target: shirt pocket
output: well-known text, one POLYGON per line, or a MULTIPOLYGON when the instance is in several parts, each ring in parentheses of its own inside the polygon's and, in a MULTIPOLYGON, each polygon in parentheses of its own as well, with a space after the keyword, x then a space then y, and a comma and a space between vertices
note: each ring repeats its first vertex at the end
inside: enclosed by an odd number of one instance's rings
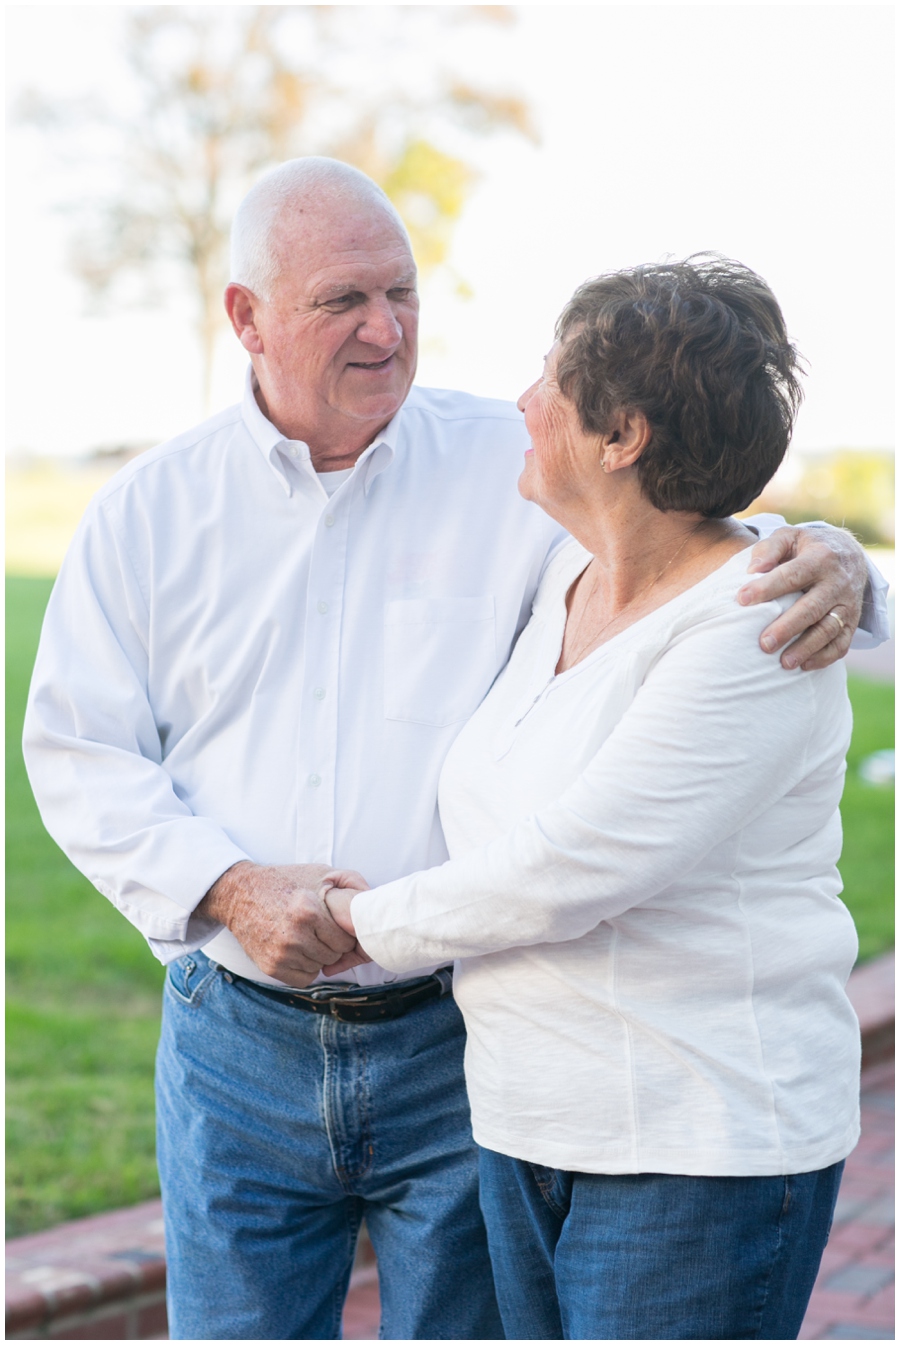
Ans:
POLYGON ((442 727, 467 719, 482 700, 498 670, 493 596, 393 600, 385 603, 384 652, 384 712, 387 719, 442 727))

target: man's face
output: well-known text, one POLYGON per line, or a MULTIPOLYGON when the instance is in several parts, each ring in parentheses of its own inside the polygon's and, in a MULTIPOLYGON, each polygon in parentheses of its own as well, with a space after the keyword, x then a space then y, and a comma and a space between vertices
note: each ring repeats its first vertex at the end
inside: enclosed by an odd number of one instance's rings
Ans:
POLYGON ((263 349, 253 360, 269 417, 288 437, 307 441, 317 465, 326 460, 333 467, 348 465, 343 459, 355 457, 400 408, 409 390, 416 369, 418 305, 415 265, 405 235, 386 212, 359 206, 304 211, 284 220, 276 240, 281 267, 270 301, 254 303, 255 327, 263 349))

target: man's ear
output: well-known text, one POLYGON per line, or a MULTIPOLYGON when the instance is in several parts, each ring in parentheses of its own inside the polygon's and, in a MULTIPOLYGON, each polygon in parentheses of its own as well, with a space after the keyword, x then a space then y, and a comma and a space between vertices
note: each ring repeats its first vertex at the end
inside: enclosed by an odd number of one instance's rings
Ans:
POLYGON ((602 437, 602 447, 604 470, 608 472, 622 469, 634 465, 643 453, 650 441, 651 435, 651 427, 645 414, 639 410, 628 410, 622 409, 615 414, 611 427, 602 437))
POLYGON ((232 282, 226 288, 224 295, 225 308, 232 326, 241 343, 250 354, 263 354, 263 343, 256 325, 256 312, 259 302, 255 295, 248 288, 232 282))

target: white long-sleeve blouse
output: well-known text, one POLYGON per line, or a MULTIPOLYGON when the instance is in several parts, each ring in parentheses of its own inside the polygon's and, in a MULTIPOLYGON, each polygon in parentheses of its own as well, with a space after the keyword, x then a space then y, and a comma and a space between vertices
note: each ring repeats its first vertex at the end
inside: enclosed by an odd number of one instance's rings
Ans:
POLYGON ((445 864, 359 894, 350 907, 362 945, 380 964, 397 972, 456 958, 455 993, 468 1028, 466 1067, 475 1137, 485 1147, 548 1166, 587 1172, 762 1175, 815 1170, 846 1156, 858 1138, 859 1029, 844 988, 858 948, 852 920, 839 898, 840 800, 851 720, 842 665, 811 673, 788 672, 757 646, 760 632, 791 600, 744 608, 735 601, 750 555, 744 552, 556 677, 569 588, 589 556, 571 542, 547 569, 527 627, 506 670, 451 748, 440 781, 440 810, 451 857, 445 864))

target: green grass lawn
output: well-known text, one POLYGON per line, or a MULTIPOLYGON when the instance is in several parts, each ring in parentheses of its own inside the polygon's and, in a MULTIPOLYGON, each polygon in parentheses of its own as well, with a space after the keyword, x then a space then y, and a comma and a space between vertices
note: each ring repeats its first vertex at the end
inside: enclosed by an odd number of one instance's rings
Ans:
POLYGON ((858 774, 859 764, 867 754, 894 746, 894 685, 850 677, 849 688, 854 717, 854 730, 848 758, 847 776, 841 805, 844 839, 840 868, 844 883, 843 898, 854 916, 860 940, 860 959, 864 961, 894 944, 894 787, 868 785, 858 774))
MULTIPOLYGON (((7 752, 8 1226, 8 1236, 150 1197, 158 1192, 154 1160, 152 1076, 163 972, 136 931, 72 867, 43 830, 26 779, 20 751, 21 726, 28 681, 51 580, 14 578, 7 579, 7 752)), ((862 755, 893 745, 893 687, 852 679, 851 688, 856 723, 844 802, 845 846, 841 867, 846 887, 844 896, 860 928, 861 957, 869 957, 893 944, 893 789, 864 785, 855 770, 862 755)))
POLYGON ((153 1071, 163 971, 136 930, 73 868, 43 830, 25 775, 20 746, 25 698, 50 580, 19 578, 7 580, 7 1236, 12 1236, 61 1221, 152 1197, 158 1190, 154 1158, 153 1071))

